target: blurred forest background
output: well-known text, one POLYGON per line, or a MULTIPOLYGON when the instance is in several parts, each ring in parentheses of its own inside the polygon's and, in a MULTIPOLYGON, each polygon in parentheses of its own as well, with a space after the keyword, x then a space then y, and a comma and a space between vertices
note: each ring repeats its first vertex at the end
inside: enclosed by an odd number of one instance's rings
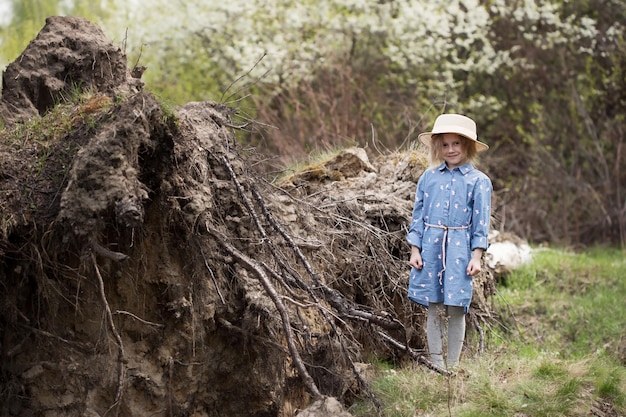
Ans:
POLYGON ((267 172, 285 167, 316 153, 350 145, 364 146, 375 156, 415 147, 418 132, 430 129, 436 116, 443 112, 461 112, 477 120, 480 138, 492 147, 481 159, 481 168, 492 177, 496 191, 497 228, 516 233, 534 243, 581 247, 599 243, 626 248, 626 39, 626 2, 619 0, 242 0, 189 2, 181 0, 103 0, 99 2, 72 0, 0 0, 0 69, 14 61, 51 15, 74 15, 89 18, 127 53, 129 67, 146 67, 143 78, 147 88, 167 104, 176 105, 192 101, 213 100, 236 108, 242 125, 240 140, 268 156, 267 172))

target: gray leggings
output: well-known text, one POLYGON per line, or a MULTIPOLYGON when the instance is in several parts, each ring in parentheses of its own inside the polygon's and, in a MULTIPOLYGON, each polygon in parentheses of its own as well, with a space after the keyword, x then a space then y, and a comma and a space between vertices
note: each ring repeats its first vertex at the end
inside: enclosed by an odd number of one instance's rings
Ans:
POLYGON ((427 339, 429 351, 432 363, 436 366, 443 369, 454 367, 458 365, 459 360, 465 336, 465 318, 464 307, 450 306, 446 306, 442 303, 430 303, 428 307, 427 328, 427 339), (446 324, 447 319, 447 355, 444 363, 443 349, 446 324))

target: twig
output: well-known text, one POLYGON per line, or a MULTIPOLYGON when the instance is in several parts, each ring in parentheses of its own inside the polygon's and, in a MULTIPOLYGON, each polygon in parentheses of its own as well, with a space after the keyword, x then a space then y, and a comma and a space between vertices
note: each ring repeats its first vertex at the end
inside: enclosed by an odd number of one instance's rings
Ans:
POLYGON ((443 375, 452 377, 453 373, 447 370, 438 367, 434 365, 423 355, 418 353, 407 345, 401 343, 395 339, 383 332, 379 330, 378 334, 386 341, 395 347, 404 351, 411 357, 428 368, 443 375))
POLYGON ((368 312, 352 308, 346 313, 352 316, 367 320, 369 323, 373 323, 388 330, 398 330, 404 328, 403 324, 395 318, 388 318, 384 317, 368 312))
MULTIPOLYGON (((240 92, 243 88, 237 90, 229 96, 224 101, 224 96, 228 91, 232 87, 239 81, 250 74, 260 63, 264 59, 267 54, 266 50, 261 57, 256 61, 250 69, 230 83, 224 91, 221 98, 219 102, 222 103, 229 100, 233 96, 240 92)), ((254 83, 258 82, 258 81, 266 76, 271 70, 267 70, 261 77, 257 78, 254 83)))
POLYGON ((125 368, 124 364, 126 360, 125 357, 124 348, 120 334, 118 332, 114 323, 112 313, 107 300, 105 292, 104 283, 97 264, 95 253, 91 253, 92 260, 98 281, 99 285, 99 293, 104 306, 108 323, 114 335, 118 348, 118 358, 117 362, 118 370, 118 383, 116 391, 115 400, 107 412, 117 406, 116 415, 119 415, 119 404, 120 406, 123 395, 123 388, 125 376, 125 368))
MULTIPOLYGON (((294 286, 303 290, 307 290, 307 285, 300 280, 297 280, 292 277, 291 278, 287 276, 283 278, 283 276, 279 274, 271 268, 265 262, 261 262, 261 264, 272 277, 282 284, 283 288, 293 297, 303 300, 306 298, 303 296, 299 296, 289 284, 284 279, 288 279, 290 283, 294 285, 294 286)), ((289 271, 293 277, 295 275, 295 271, 289 271)))
POLYGON ((133 68, 136 68, 139 63, 140 60, 142 56, 144 44, 141 44, 140 47, 139 54, 133 66, 133 68))
POLYGON ((133 318, 142 323, 153 326, 162 328, 165 327, 163 324, 155 323, 142 319, 134 314, 123 310, 117 310, 112 314, 124 314, 129 316, 133 318))
POLYGON ((484 353, 484 332, 475 314, 473 317, 472 315, 472 320, 475 328, 478 330, 479 334, 479 353, 484 353))

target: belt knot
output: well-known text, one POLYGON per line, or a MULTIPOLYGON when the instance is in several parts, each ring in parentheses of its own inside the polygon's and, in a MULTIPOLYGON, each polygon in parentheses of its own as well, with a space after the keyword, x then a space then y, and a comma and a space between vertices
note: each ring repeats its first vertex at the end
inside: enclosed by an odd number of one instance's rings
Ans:
POLYGON ((442 245, 442 261, 443 269, 438 273, 440 285, 443 285, 443 273, 446 269, 446 254, 447 238, 448 230, 462 230, 469 229, 469 226, 451 226, 436 224, 432 224, 424 222, 425 226, 432 227, 442 229, 444 230, 442 245))

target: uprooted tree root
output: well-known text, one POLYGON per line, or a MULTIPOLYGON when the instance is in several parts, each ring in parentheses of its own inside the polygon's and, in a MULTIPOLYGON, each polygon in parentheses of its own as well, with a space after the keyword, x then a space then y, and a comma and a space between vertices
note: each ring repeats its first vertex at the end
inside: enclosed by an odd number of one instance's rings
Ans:
MULTIPOLYGON (((314 400, 333 396, 348 405, 357 397, 369 398, 378 408, 381 404, 368 386, 361 362, 370 357, 418 362, 437 371, 423 355, 423 310, 407 301, 408 247, 404 238, 415 185, 422 168, 414 151, 365 163, 356 150, 277 184, 268 181, 255 168, 262 156, 240 149, 235 142, 234 110, 211 102, 190 103, 174 111, 166 110, 148 93, 141 91, 136 80, 129 88, 105 82, 106 93, 95 91, 84 105, 65 104, 59 114, 47 107, 41 117, 24 107, 32 122, 13 125, 4 130, 0 147, 0 352, 3 356, 0 377, 0 414, 64 416, 124 415, 291 416, 314 400), (88 103, 100 103, 87 112, 88 103)), ((488 272, 477 280, 470 322, 479 332, 493 319, 486 300, 493 292, 493 278, 488 272)), ((32 70, 57 38, 41 36, 11 73, 32 70)), ((75 18, 51 18, 51 31, 70 34, 86 22, 75 18)), ((119 54, 106 53, 104 65, 125 70, 119 54)), ((79 43, 84 56, 92 57, 87 35, 79 43)), ((93 65, 79 72, 87 79, 93 65)), ((53 59, 67 59, 66 55, 53 54, 53 59)), ((101 36, 91 28, 88 36, 101 36)))
POLYGON ((25 407, 19 398, 26 395, 36 406, 72 415, 84 409, 127 415, 138 415, 136 410, 165 410, 171 414, 215 407, 234 415, 262 413, 288 415, 287 405, 300 408, 311 399, 333 396, 346 400, 365 394, 380 407, 357 364, 369 356, 414 360, 432 367, 422 353, 422 312, 406 300, 405 209, 374 196, 347 198, 347 191, 323 192, 275 186, 250 169, 254 156, 238 152, 229 129, 229 109, 207 103, 194 103, 179 109, 177 118, 166 118, 152 97, 140 92, 111 110, 75 155, 65 182, 52 184, 62 195, 49 202, 50 212, 40 219, 24 215, 25 223, 3 238, 3 326, 5 362, 13 364, 3 368, 3 395, 6 407, 25 407), (53 388, 51 371, 63 374, 68 387, 90 387, 76 390, 53 388), (69 403, 37 396, 46 390, 72 397, 69 403), (245 393, 232 394, 242 386, 248 387, 245 393))

